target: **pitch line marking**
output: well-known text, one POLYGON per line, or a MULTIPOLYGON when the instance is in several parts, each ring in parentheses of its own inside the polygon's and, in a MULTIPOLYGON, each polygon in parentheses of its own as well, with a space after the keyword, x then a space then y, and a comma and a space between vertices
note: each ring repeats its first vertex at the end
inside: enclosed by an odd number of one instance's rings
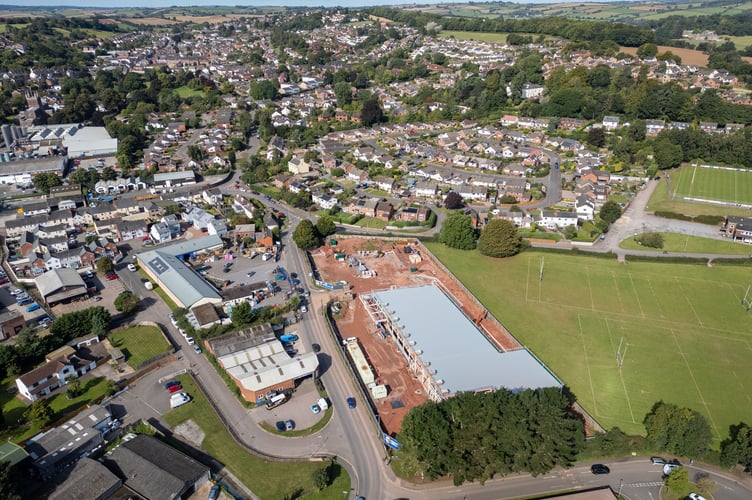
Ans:
POLYGON ((593 382, 588 358, 584 332, 581 321, 581 317, 579 313, 577 316, 578 320, 579 327, 582 340, 583 346, 584 357, 590 385, 593 402, 593 406, 596 416, 600 416, 598 411, 596 398, 594 390, 593 382))
POLYGON ((528 260, 527 278, 526 281, 526 296, 525 294, 526 302, 528 302, 529 301, 528 296, 529 282, 530 270, 530 266, 532 257, 531 256, 528 260))
POLYGON ((621 296, 617 280, 614 271, 611 271, 612 277, 615 287, 620 306, 622 312, 624 312, 624 305, 621 296))
MULTIPOLYGON (((626 386, 622 371, 619 369, 619 376, 621 380, 625 395, 626 400, 629 410, 631 418, 633 423, 636 423, 630 400, 626 386)), ((605 322, 610 342, 615 353, 616 353, 616 349, 611 331, 607 317, 604 321, 605 322)))
POLYGON ((594 300, 589 271, 589 266, 585 266, 589 292, 591 305, 591 310, 595 312, 595 307, 594 300))
POLYGON ((697 391, 699 398, 706 410, 708 417, 718 439, 722 438, 721 437, 707 403, 703 396, 690 365, 678 341, 675 331, 672 328, 671 332, 679 353, 684 361, 693 383, 697 391))
MULTIPOLYGON (((639 294, 635 286, 633 278, 631 273, 632 272, 628 273, 633 290, 640 310, 640 314, 643 319, 646 317, 640 301, 639 294)), ((651 287, 652 289, 652 284, 651 287)))

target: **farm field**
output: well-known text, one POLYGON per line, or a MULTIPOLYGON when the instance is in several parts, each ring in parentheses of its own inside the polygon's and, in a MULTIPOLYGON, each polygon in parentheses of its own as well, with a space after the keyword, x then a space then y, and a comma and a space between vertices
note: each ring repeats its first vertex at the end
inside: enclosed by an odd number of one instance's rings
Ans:
MULTIPOLYGON (((658 46, 659 53, 669 51, 681 57, 682 64, 689 65, 693 65, 701 67, 707 67, 709 59, 708 55, 701 51, 690 49, 665 46, 658 46)), ((628 47, 620 46, 620 51, 631 55, 636 56, 637 52, 637 47, 628 47)))
POLYGON ((752 280, 752 274, 737 266, 636 262, 621 264, 613 260, 595 257, 527 251, 511 259, 497 260, 431 243, 427 246, 522 343, 531 349, 575 394, 582 405, 606 428, 617 426, 626 432, 644 434, 643 418, 655 402, 660 400, 695 409, 707 417, 712 429, 715 447, 728 436, 730 425, 752 419, 752 367, 748 362, 752 349, 752 335, 749 328, 750 316, 740 302, 752 280), (621 343, 626 355, 620 373, 615 359, 621 343), (543 279, 539 282, 541 260, 544 264, 543 279))
MULTIPOLYGON (((675 233, 660 233, 664 239, 664 244, 661 250, 673 253, 695 253, 712 254, 735 255, 750 255, 752 249, 749 245, 742 243, 737 243, 727 240, 691 236, 675 233)), ((620 248, 632 250, 651 250, 637 243, 634 237, 630 237, 620 242, 620 248)))
POLYGON ((682 199, 686 197, 714 200, 732 203, 752 204, 752 171, 709 168, 705 168, 699 166, 686 166, 670 173, 671 194, 673 199, 682 199))

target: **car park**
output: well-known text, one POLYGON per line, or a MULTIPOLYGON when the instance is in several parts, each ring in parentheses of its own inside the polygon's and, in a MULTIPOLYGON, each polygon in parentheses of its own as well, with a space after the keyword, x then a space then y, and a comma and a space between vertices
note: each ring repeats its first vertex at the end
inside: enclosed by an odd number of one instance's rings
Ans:
POLYGON ((40 309, 40 305, 37 303, 35 303, 26 308, 26 312, 32 312, 40 309))
POLYGON ((316 414, 320 413, 321 409, 320 408, 317 404, 314 404, 310 406, 312 413, 316 414))
POLYGON ((291 420, 287 420, 283 423, 285 424, 285 430, 290 431, 294 429, 294 422, 291 420))
POLYGON ((347 400, 348 408, 352 409, 356 408, 356 402, 355 398, 351 397, 348 397, 347 400))
POLYGON ((174 314, 171 313, 169 316, 170 321, 173 326, 177 328, 178 325, 175 317, 174 314))
POLYGON ((604 474, 609 474, 610 472, 610 468, 603 464, 594 464, 591 466, 591 470, 592 474, 597 474, 595 475, 604 474))
POLYGON ((11 290, 10 291, 11 295, 17 296, 22 294, 25 293, 22 289, 13 289, 11 290))
POLYGON ((94 277, 94 273, 91 271, 87 271, 86 273, 86 277, 90 279, 94 277))

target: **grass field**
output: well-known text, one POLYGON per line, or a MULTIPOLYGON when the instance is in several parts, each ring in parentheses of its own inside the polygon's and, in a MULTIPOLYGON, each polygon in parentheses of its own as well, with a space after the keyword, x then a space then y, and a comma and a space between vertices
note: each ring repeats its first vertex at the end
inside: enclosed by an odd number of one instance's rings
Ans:
POLYGON ((158 328, 151 326, 137 326, 109 334, 109 339, 113 346, 121 350, 125 356, 127 364, 135 369, 139 364, 161 353, 165 352, 169 349, 169 345, 158 328))
POLYGON ((343 498, 343 491, 350 492, 350 480, 344 469, 338 468, 339 473, 331 486, 315 494, 312 482, 312 473, 324 464, 313 462, 275 462, 262 459, 250 454, 234 442, 206 399, 196 386, 189 375, 177 377, 188 394, 192 395, 193 401, 164 415, 165 420, 172 427, 191 419, 206 433, 200 447, 218 461, 222 463, 260 498, 265 499, 298 498, 304 495, 306 499, 322 500, 343 498))
POLYGON ((482 257, 478 253, 453 250, 439 244, 428 244, 430 248, 515 336, 535 353, 576 395, 581 404, 606 428, 617 426, 629 433, 644 433, 642 419, 656 401, 662 400, 698 410, 708 418, 713 434, 715 448, 728 434, 730 425, 752 421, 752 366, 749 362, 752 351, 751 315, 739 304, 752 280, 749 268, 718 265, 711 268, 695 264, 633 262, 625 265, 609 259, 528 251, 511 259, 497 260, 482 257), (627 350, 621 374, 617 368, 616 355, 622 338, 627 350), (537 275, 544 258, 544 277, 540 282, 537 275))
POLYGON ((685 201, 678 198, 674 199, 669 197, 665 178, 654 191, 648 203, 646 210, 650 212, 661 211, 667 211, 685 214, 689 216, 706 215, 718 215, 722 216, 731 215, 750 217, 750 209, 735 207, 726 207, 719 205, 710 204, 685 201))
MULTIPOLYGON (((736 243, 719 239, 690 236, 674 233, 661 233, 664 239, 664 245, 662 250, 674 253, 695 253, 714 254, 737 255, 750 255, 752 249, 749 245, 742 243, 736 243)), ((620 247, 624 249, 637 250, 647 250, 644 246, 640 245, 636 242, 634 237, 630 237, 620 242, 620 247)))
MULTIPOLYGON (((709 56, 703 52, 692 49, 681 48, 666 46, 658 46, 659 53, 669 51, 681 57, 682 64, 689 65, 693 65, 701 67, 706 67, 708 64, 709 56)), ((627 47, 621 46, 620 51, 631 55, 636 56, 637 52, 637 47, 627 47)))
POLYGON ((688 197, 722 201, 734 203, 752 204, 752 171, 736 170, 727 170, 708 168, 703 168, 699 166, 687 166, 670 173, 671 191, 673 199, 680 199, 688 197))
POLYGON ((184 99, 190 97, 199 96, 203 96, 204 94, 203 90, 198 90, 192 89, 186 86, 181 86, 176 89, 176 91, 180 97, 184 99))

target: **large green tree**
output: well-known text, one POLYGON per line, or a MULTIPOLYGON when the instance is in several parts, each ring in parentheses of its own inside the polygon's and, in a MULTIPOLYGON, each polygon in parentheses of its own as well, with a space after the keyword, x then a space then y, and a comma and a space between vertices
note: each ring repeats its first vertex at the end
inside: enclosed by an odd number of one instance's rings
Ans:
POLYGON ((115 298, 114 303, 116 310, 122 312, 126 314, 131 314, 135 312, 138 308, 139 301, 139 297, 129 291, 126 291, 121 293, 115 298))
POLYGON ((536 390, 526 390, 515 393, 505 390, 486 393, 462 393, 438 403, 430 402, 415 408, 404 419, 399 437, 407 451, 414 453, 425 474, 432 478, 452 474, 455 484, 475 480, 484 481, 494 475, 525 471, 536 475, 546 473, 557 465, 566 466, 574 461, 584 442, 584 428, 582 422, 569 411, 570 401, 556 387, 536 390))
POLYGON ((475 248, 475 232, 470 217, 458 212, 456 212, 449 215, 442 225, 439 237, 440 242, 450 247, 465 250, 470 250, 475 248))
POLYGON ((647 433, 647 442, 653 449, 666 451, 681 456, 700 456, 706 451, 712 439, 711 430, 706 418, 696 411, 686 408, 681 408, 675 405, 658 401, 643 420, 647 433))
POLYGON ((599 217, 610 225, 614 223, 622 214, 621 208, 618 203, 613 201, 609 200, 602 206, 599 213, 599 217))
POLYGON ((332 234, 336 233, 336 226, 333 219, 326 215, 322 215, 316 223, 315 229, 321 237, 325 237, 332 234))
POLYGON ((62 185, 62 181, 56 174, 52 173, 40 173, 35 176, 32 180, 35 188, 40 192, 44 194, 49 194, 51 186, 52 187, 58 186, 62 185))
POLYGON ((39 399, 33 402, 28 411, 29 418, 32 423, 39 428, 42 428, 51 423, 54 417, 54 413, 47 399, 39 399))
POLYGON ((304 250, 309 250, 315 248, 319 243, 319 239, 315 229, 311 221, 303 218, 296 228, 293 233, 293 239, 298 247, 304 250))
POLYGON ((478 249, 483 254, 491 257, 502 258, 516 255, 521 250, 522 242, 517 230, 513 223, 507 220, 499 219, 495 219, 490 221, 482 230, 478 241, 478 249))
POLYGON ((0 462, 0 498, 7 500, 21 500, 21 496, 18 493, 18 484, 16 480, 17 475, 12 473, 12 466, 9 461, 0 462))
POLYGON ((722 442, 720 459, 722 465, 729 468, 739 464, 743 466, 746 470, 752 470, 752 428, 745 423, 741 423, 731 427, 730 437, 722 442))

